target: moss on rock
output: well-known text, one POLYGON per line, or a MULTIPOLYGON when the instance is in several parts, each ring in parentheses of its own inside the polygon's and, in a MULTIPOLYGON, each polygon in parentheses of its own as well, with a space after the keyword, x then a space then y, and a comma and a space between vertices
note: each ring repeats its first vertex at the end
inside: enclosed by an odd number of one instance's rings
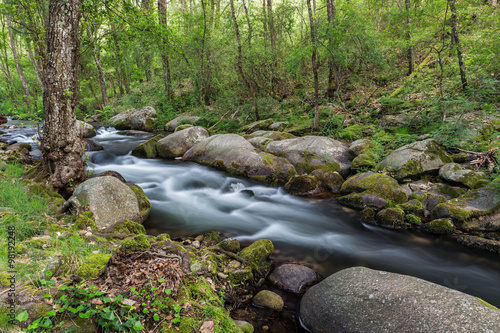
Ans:
POLYGON ((151 246, 148 240, 146 235, 142 234, 131 238, 129 238, 122 240, 119 246, 119 250, 124 251, 130 251, 145 250, 151 248, 151 246))
POLYGON ((287 184, 285 184, 284 189, 288 192, 295 195, 307 195, 312 194, 317 191, 318 180, 315 176, 309 175, 296 175, 291 178, 287 184))
POLYGON ((404 219, 405 215, 403 210, 399 208, 387 208, 378 212, 376 216, 378 223, 382 226, 396 229, 401 228, 405 226, 404 219))
POLYGON ((158 154, 156 146, 157 142, 163 138, 165 137, 162 135, 158 135, 140 144, 136 148, 132 150, 132 155, 143 158, 155 158, 159 155, 158 154))
POLYGON ((92 254, 85 258, 83 262, 79 267, 76 273, 81 277, 85 279, 91 279, 95 278, 104 273, 107 263, 112 255, 110 254, 92 254))
POLYGON ((89 227, 94 231, 98 230, 98 228, 95 221, 93 217, 93 213, 91 211, 87 211, 80 214, 79 215, 75 223, 75 227, 80 230, 85 230, 89 227))
POLYGON ((274 250, 274 246, 271 240, 267 239, 262 239, 256 241, 249 246, 240 251, 240 256, 250 264, 254 268, 260 267, 261 263, 266 260, 269 256, 274 250))
POLYGON ((141 222, 145 221, 149 215, 151 210, 151 205, 150 201, 140 186, 135 184, 127 184, 132 190, 136 195, 138 202, 139 206, 139 210, 141 222))
POLYGON ((419 226, 422 224, 421 220, 418 216, 411 214, 407 214, 405 217, 406 222, 407 222, 412 225, 419 226))
POLYGON ((443 219, 437 219, 425 224, 424 226, 424 230, 430 233, 432 233, 442 235, 449 235, 455 232, 456 229, 451 220, 446 218, 441 218, 443 219))

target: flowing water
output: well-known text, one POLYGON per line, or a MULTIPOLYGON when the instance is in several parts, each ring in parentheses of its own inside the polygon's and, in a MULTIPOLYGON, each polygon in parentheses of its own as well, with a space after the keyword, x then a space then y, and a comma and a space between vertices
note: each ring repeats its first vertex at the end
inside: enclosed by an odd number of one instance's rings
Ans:
MULTIPOLYGON (((195 164, 178 160, 143 159, 132 156, 129 151, 146 139, 121 135, 112 129, 101 128, 95 138, 105 147, 103 151, 89 153, 89 168, 96 174, 109 170, 118 171, 128 181, 140 185, 151 200, 152 206, 151 216, 144 224, 150 234, 168 233, 174 237, 186 236, 197 232, 214 231, 235 237, 244 243, 263 238, 271 239, 277 248, 272 258, 306 261, 314 265, 315 269, 325 277, 344 268, 358 265, 411 275, 480 297, 495 305, 500 307, 500 262, 497 255, 463 247, 450 240, 425 234, 389 230, 363 224, 357 212, 338 205, 333 199, 303 199, 288 195, 280 188, 272 188, 249 180, 231 177, 213 169, 195 164)), ((25 139, 31 142, 28 134, 25 139)))

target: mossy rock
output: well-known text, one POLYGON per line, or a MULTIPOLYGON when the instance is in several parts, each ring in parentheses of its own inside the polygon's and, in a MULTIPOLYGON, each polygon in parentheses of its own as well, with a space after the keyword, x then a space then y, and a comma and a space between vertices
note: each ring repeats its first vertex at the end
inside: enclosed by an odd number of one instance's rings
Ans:
POLYGON ((471 189, 475 189, 484 186, 487 182, 486 178, 487 178, 486 174, 463 168, 462 166, 456 163, 448 163, 443 166, 439 171, 439 176, 450 183, 455 184, 466 187, 471 189))
POLYGON ((176 132, 189 128, 194 126, 191 124, 184 124, 177 126, 177 128, 175 129, 175 133, 176 132))
POLYGON ((373 169, 377 164, 376 160, 374 155, 370 153, 363 153, 354 158, 352 162, 351 169, 356 172, 358 172, 369 169, 373 169))
POLYGON ((382 174, 371 172, 367 172, 358 174, 348 178, 342 185, 341 192, 343 194, 368 192, 395 203, 405 203, 408 199, 406 193, 401 189, 397 181, 392 177, 382 174))
POLYGON ((399 229, 405 227, 405 215, 403 210, 399 208, 387 208, 378 212, 376 216, 377 221, 381 226, 393 229, 399 229))
POLYGON ((119 221, 114 223, 103 231, 111 236, 115 235, 126 235, 135 234, 137 235, 144 234, 145 236, 146 232, 145 227, 141 224, 129 220, 119 221))
POLYGON ((89 227, 94 231, 98 230, 98 228, 95 221, 93 217, 93 213, 91 211, 87 211, 80 214, 79 214, 75 223, 75 227, 80 230, 85 230, 89 227))
POLYGON ((156 146, 157 142, 163 138, 165 137, 162 135, 158 135, 140 144, 136 148, 132 150, 132 155, 143 158, 155 158, 159 155, 158 154, 156 146))
POLYGON ((217 244, 221 242, 222 240, 222 239, 216 232, 212 231, 211 232, 205 233, 204 236, 203 241, 206 246, 212 246, 217 244))
POLYGON ((424 212, 424 208, 422 204, 423 203, 417 200, 413 199, 409 201, 398 206, 403 209, 406 214, 413 214, 422 215, 424 212))
POLYGON ((377 195, 368 191, 360 193, 353 193, 339 197, 337 200, 341 203, 348 206, 355 208, 363 209, 367 208, 371 208, 379 210, 385 207, 389 204, 389 201, 384 198, 377 195))
POLYGON ((258 130, 264 130, 268 129, 270 125, 274 123, 273 119, 269 118, 269 119, 262 120, 243 126, 241 129, 242 132, 251 133, 258 130))
POLYGON ((291 178, 287 184, 285 184, 284 189, 291 194, 304 196, 316 193, 318 191, 317 186, 318 188, 318 180, 315 176, 309 175, 296 175, 291 178))
POLYGON ((76 274, 85 279, 92 279, 97 277, 104 273, 106 266, 107 262, 108 262, 112 255, 110 254, 92 254, 85 258, 83 262, 79 267, 76 274))
POLYGON ((237 239, 233 238, 228 238, 226 239, 225 239, 218 244, 218 248, 219 247, 224 250, 227 251, 234 253, 236 253, 240 251, 240 247, 241 247, 240 243, 237 239))
POLYGON ((27 149, 25 150, 31 151, 32 150, 32 146, 28 143, 20 143, 19 148, 19 149, 23 150, 21 149, 27 149))
POLYGON ((253 277, 253 271, 251 267, 244 267, 246 268, 233 269, 229 270, 228 274, 229 276, 228 278, 230 282, 236 285, 242 284, 246 281, 251 280, 253 277))
POLYGON ((467 153, 464 152, 460 153, 454 154, 450 156, 452 159, 454 163, 462 163, 466 162, 467 159, 469 155, 467 153))
POLYGON ((151 203, 150 201, 140 186, 135 184, 127 184, 132 190, 136 195, 138 202, 139 206, 139 210, 141 222, 145 221, 149 215, 151 210, 151 203))
POLYGON ((3 288, 7 288, 13 284, 15 285, 16 279, 12 274, 5 272, 0 272, 0 286, 3 290, 3 288))
POLYGON ((375 224, 376 222, 376 212, 374 209, 370 208, 365 208, 361 213, 361 217, 363 222, 370 224, 375 224))
POLYGON ((449 235, 454 233, 456 229, 454 225, 451 220, 446 218, 441 218, 443 219, 437 219, 425 224, 424 226, 424 230, 430 233, 432 233, 442 235, 449 235))
POLYGON ((411 214, 407 214, 405 217, 405 221, 410 224, 412 225, 419 226, 422 224, 421 220, 418 216, 411 214))
POLYGON ((334 193, 339 193, 342 185, 344 183, 344 179, 339 172, 331 172, 324 170, 320 169, 316 169, 310 174, 317 178, 320 183, 320 188, 325 190, 327 189, 334 193))
POLYGON ((131 251, 146 250, 151 248, 151 246, 148 240, 146 235, 142 234, 131 238, 129 238, 122 240, 119 246, 119 250, 122 251, 131 251))
POLYGON ((267 239, 262 239, 256 241, 249 246, 245 248, 241 251, 239 255, 250 264, 253 268, 257 268, 261 266, 261 265, 269 256, 274 250, 274 246, 271 240, 267 239))

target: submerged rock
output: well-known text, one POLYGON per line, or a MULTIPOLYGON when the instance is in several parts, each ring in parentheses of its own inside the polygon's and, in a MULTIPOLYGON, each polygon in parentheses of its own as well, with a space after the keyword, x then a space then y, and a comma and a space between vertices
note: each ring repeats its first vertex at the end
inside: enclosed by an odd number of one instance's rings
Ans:
POLYGON ((204 140, 194 146, 184 154, 183 160, 189 161, 193 161, 221 169, 233 175, 243 176, 267 183, 273 186, 277 186, 284 185, 296 172, 293 166, 286 159, 256 150, 252 145, 241 136, 234 134, 225 134, 221 135, 215 135, 204 140))
POLYGON ((381 162, 380 166, 387 169, 394 174, 395 179, 402 179, 408 177, 414 177, 427 172, 438 171, 444 164, 453 162, 452 160, 433 139, 428 139, 423 141, 418 141, 408 145, 399 148, 394 151, 381 162))
POLYGON ((441 286, 410 276, 374 270, 362 267, 353 267, 336 273, 309 289, 301 300, 300 315, 303 324, 311 332, 333 333, 342 332, 384 332, 388 333, 413 332, 496 332, 500 326, 500 311, 484 304, 485 302, 464 293, 441 286))
POLYGON ((338 172, 344 177, 349 174, 349 169, 351 165, 352 157, 347 146, 338 141, 326 137, 314 136, 306 136, 297 138, 271 142, 266 146, 267 151, 276 155, 285 157, 289 162, 295 166, 298 173, 310 173, 316 169, 322 169, 331 172, 338 172))
POLYGON ((208 131, 202 127, 196 126, 198 127, 190 127, 176 132, 163 138, 157 142, 156 147, 159 156, 163 158, 171 158, 180 157, 184 155, 186 151, 193 147, 196 144, 200 142, 209 137, 208 131))

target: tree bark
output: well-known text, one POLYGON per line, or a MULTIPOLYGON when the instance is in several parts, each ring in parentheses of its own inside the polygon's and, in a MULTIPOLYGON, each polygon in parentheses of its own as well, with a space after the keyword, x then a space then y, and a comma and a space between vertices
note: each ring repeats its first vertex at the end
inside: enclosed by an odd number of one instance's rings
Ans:
POLYGON ((414 69, 413 52, 413 48, 411 44, 411 37, 412 39, 411 30, 411 7, 410 0, 405 0, 405 8, 407 17, 406 18, 406 38, 408 45, 407 55, 408 63, 408 75, 410 75, 413 73, 414 69))
POLYGON ((92 51, 93 55, 99 74, 100 85, 102 98, 103 100, 103 107, 106 107, 109 103, 107 92, 107 89, 105 76, 100 60, 100 56, 98 50, 96 50, 96 47, 94 41, 95 41, 93 37, 91 32, 90 27, 88 27, 87 32, 92 44, 92 51))
POLYGON ((456 48, 459 67, 461 81, 463 90, 467 90, 467 81, 464 62, 463 63, 463 58, 460 46, 460 41, 457 28, 458 20, 457 18, 456 3, 457 0, 448 0, 450 4, 451 18, 451 38, 453 43, 453 47, 456 48))
POLYGON ((77 127, 75 111, 77 88, 76 71, 79 58, 79 47, 78 28, 81 15, 80 8, 81 4, 80 0, 49 0, 49 20, 47 40, 47 57, 44 62, 45 77, 44 82, 45 87, 43 96, 44 116, 43 135, 40 148, 43 155, 42 167, 44 171, 49 173, 48 183, 60 192, 67 195, 72 193, 77 184, 86 179, 84 155, 80 131, 82 131, 77 127))
POLYGON ((12 31, 10 18, 7 16, 7 24, 10 41, 11 49, 13 56, 15 64, 16 69, 22 86, 24 91, 24 97, 25 101, 28 111, 30 110, 31 104, 30 94, 27 82, 23 71, 20 65, 17 50, 16 43, 12 31))
POLYGON ((314 117, 314 122, 313 129, 318 131, 319 125, 319 105, 318 107, 319 99, 319 80, 318 75, 317 52, 317 44, 316 23, 313 17, 313 11, 311 5, 311 0, 307 0, 308 11, 309 15, 310 25, 311 40, 312 46, 312 66, 314 78, 314 110, 315 108, 314 117))
MULTIPOLYGON (((272 0, 267 0, 268 10, 268 23, 269 31, 271 46, 273 53, 276 51, 276 38, 274 24, 274 17, 273 13, 272 0)), ((276 56, 275 53, 274 56, 276 56)))
POLYGON ((161 45, 162 47, 161 51, 161 55, 163 71, 163 78, 166 95, 170 98, 171 94, 171 79, 169 62, 168 47, 167 17, 167 4, 166 0, 158 0, 159 22, 160 28, 162 31, 161 45))
POLYGON ((252 84, 247 78, 243 70, 242 59, 242 48, 240 36, 239 31, 239 27, 236 18, 233 0, 230 0, 231 11, 233 22, 235 29, 236 36, 238 47, 238 53, 237 64, 238 70, 244 82, 247 86, 251 94, 253 107, 256 120, 260 119, 257 105, 256 100, 256 95, 252 84))
POLYGON ((248 8, 246 5, 245 0, 241 0, 243 1, 243 7, 245 12, 246 20, 247 18, 248 34, 248 39, 247 39, 249 47, 251 47, 251 43, 253 31, 250 19, 248 8))

